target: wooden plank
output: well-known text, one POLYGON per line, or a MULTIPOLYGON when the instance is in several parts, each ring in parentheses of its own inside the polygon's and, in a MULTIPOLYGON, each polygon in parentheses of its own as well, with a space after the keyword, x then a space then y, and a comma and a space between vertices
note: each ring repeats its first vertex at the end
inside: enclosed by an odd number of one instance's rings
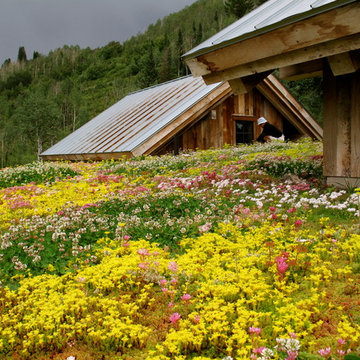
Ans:
POLYGON ((341 53, 352 50, 360 49, 360 34, 356 34, 342 39, 338 39, 324 43, 292 51, 285 54, 275 55, 244 64, 237 65, 231 68, 219 71, 214 71, 210 74, 203 76, 204 81, 209 84, 232 79, 246 76, 258 72, 262 72, 310 61, 319 59, 341 53))
POLYGON ((241 114, 246 115, 245 106, 245 96, 243 93, 242 95, 238 95, 237 97, 238 99, 238 103, 239 105, 237 109, 237 112, 241 114))
POLYGON ((349 90, 349 76, 334 77, 329 66, 324 66, 324 120, 324 176, 349 177, 351 172, 350 158, 351 150, 351 123, 350 119, 351 115, 351 87, 349 90))
POLYGON ((254 74, 255 75, 251 75, 241 78, 232 79, 228 81, 230 86, 235 94, 245 94, 249 92, 272 72, 273 71, 266 71, 266 72, 254 74))
POLYGON ((287 66, 279 69, 279 75, 280 79, 291 81, 295 81, 311 77, 322 76, 323 59, 316 59, 318 60, 309 61, 304 63, 287 66))
POLYGON ((76 161, 98 161, 116 159, 124 159, 131 158, 132 156, 131 152, 122 152, 118 153, 100 153, 78 154, 74 154, 52 155, 47 155, 41 156, 42 159, 46 161, 57 161, 61 160, 76 161))
POLYGON ((248 115, 253 115, 254 113, 254 93, 253 88, 250 92, 249 90, 248 97, 248 115))
POLYGON ((360 187, 360 178, 358 177, 341 177, 329 176, 331 177, 327 177, 327 183, 328 185, 332 185, 339 188, 343 188, 347 189, 350 187, 360 187))
POLYGON ((199 56, 191 61, 187 60, 190 69, 194 76, 202 76, 207 74, 222 71, 240 65, 244 65, 267 58, 275 56, 283 55, 287 53, 347 37, 356 34, 360 33, 360 2, 355 3, 334 9, 329 11, 259 35, 212 51, 199 56))
MULTIPOLYGON (((352 86, 351 93, 352 95, 351 100, 351 176, 360 178, 360 73, 358 72, 352 76, 352 86)), ((360 187, 360 183, 359 181, 358 187, 360 187)))
POLYGON ((343 75, 347 74, 352 73, 358 70, 357 64, 353 61, 350 52, 347 52, 339 54, 328 57, 328 61, 330 65, 332 71, 335 77, 336 76, 343 75))

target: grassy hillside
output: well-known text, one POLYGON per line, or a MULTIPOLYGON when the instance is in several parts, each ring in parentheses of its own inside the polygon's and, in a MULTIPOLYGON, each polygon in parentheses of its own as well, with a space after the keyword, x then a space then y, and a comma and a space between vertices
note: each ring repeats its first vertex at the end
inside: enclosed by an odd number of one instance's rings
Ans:
POLYGON ((0 359, 123 359, 170 360, 177 359, 217 360, 247 359, 360 359, 360 314, 358 305, 360 260, 359 191, 329 188, 323 184, 321 143, 274 143, 182 154, 178 156, 144 157, 121 162, 83 163, 36 163, 0 171, 1 200, 0 303, 0 359))
POLYGON ((53 51, 46 55, 34 54, 34 59, 27 61, 7 62, 0 68, 0 167, 25 163, 35 160, 38 154, 119 100, 129 92, 184 75, 187 71, 180 58, 183 53, 233 21, 233 18, 225 14, 222 0, 200 0, 181 11, 170 15, 150 26, 145 33, 134 36, 123 44, 112 42, 98 49, 81 49, 77 46, 65 47, 53 51))
MULTIPOLYGON (((77 46, 65 46, 46 55, 34 53, 32 60, 4 63, 0 70, 0 168, 8 166, 23 164, 34 161, 40 153, 88 121, 132 91, 179 77, 189 73, 180 57, 188 50, 217 32, 235 20, 233 16, 226 14, 222 0, 199 0, 193 4, 178 12, 170 15, 149 26, 145 33, 134 36, 124 43, 112 42, 98 49, 82 49, 77 46)), ((319 121, 321 117, 321 79, 312 79, 300 83, 290 84, 293 91, 319 121)))

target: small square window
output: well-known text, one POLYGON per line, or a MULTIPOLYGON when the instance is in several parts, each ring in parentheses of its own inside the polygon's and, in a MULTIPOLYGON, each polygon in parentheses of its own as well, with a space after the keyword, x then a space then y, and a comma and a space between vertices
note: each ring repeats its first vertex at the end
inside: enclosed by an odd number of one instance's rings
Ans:
POLYGON ((243 143, 251 143, 254 139, 254 122, 252 121, 238 120, 236 122, 236 144, 243 143))

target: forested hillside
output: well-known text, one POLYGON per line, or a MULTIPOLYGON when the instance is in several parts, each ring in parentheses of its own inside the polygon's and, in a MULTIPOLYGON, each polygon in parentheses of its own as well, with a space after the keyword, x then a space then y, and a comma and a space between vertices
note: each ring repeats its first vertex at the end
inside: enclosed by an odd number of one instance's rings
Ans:
MULTIPOLYGON (((44 55, 34 52, 31 58, 24 48, 20 48, 17 62, 5 61, 0 70, 0 167, 22 164, 35 160, 40 153, 85 123, 130 92, 142 88, 188 74, 187 68, 181 60, 182 54, 237 19, 224 5, 223 0, 200 0, 179 12, 170 15, 149 26, 146 32, 135 36, 123 43, 112 42, 98 49, 82 49, 77 46, 65 46, 44 55)), ((318 111, 318 97, 313 96, 314 83, 317 87, 321 83, 317 80, 305 84, 305 87, 297 84, 295 90, 299 93, 310 110, 318 111)))

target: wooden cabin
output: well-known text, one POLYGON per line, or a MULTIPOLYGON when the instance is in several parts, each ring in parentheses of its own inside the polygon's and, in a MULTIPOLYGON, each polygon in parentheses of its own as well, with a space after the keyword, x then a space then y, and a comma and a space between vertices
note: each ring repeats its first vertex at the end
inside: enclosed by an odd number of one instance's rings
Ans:
POLYGON ((275 77, 270 75, 245 94, 235 94, 228 82, 223 82, 207 85, 201 77, 188 76, 132 93, 127 96, 40 155, 43 160, 94 160, 117 159, 147 154, 156 155, 172 152, 177 153, 181 150, 220 148, 227 144, 252 143, 259 135, 261 130, 256 123, 257 118, 262 116, 283 131, 287 139, 294 140, 302 136, 307 136, 318 140, 322 139, 322 129, 310 115, 275 77))
POLYGON ((236 93, 245 93, 252 89, 275 69, 279 69, 280 78, 290 80, 322 75, 324 79, 323 125, 324 129, 324 172, 329 184, 360 186, 360 17, 360 2, 353 0, 305 0, 299 1, 269 0, 260 6, 184 55, 185 60, 194 76, 201 76, 207 84, 227 80, 236 93))

